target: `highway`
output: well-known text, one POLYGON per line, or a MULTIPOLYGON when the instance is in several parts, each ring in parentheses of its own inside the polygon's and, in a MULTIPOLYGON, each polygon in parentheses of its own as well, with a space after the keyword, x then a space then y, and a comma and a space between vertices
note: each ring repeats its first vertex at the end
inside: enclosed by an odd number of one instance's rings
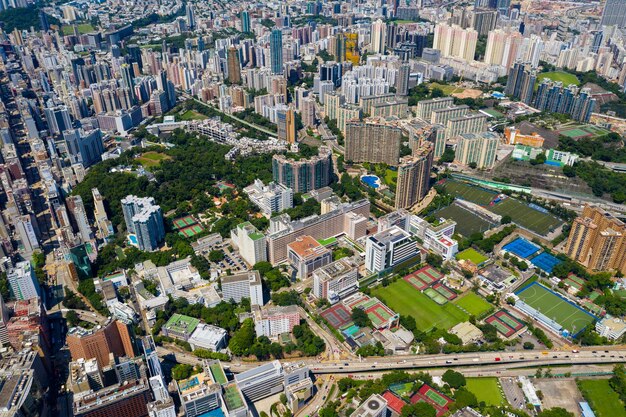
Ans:
MULTIPOLYGON (((314 358, 304 358, 300 360, 280 361, 284 364, 294 362, 307 364, 313 374, 319 375, 328 374, 347 374, 368 373, 393 370, 444 368, 494 367, 502 370, 527 367, 543 367, 559 365, 601 365, 613 363, 626 363, 626 346, 616 346, 601 350, 582 350, 576 353, 568 351, 539 351, 495 352, 429 355, 414 355, 364 358, 362 360, 354 359, 339 361, 320 361, 314 358)), ((160 357, 170 360, 193 365, 201 364, 202 360, 190 354, 170 351, 158 346, 157 351, 160 357)), ((223 363, 234 373, 242 372, 258 366, 263 362, 247 362, 234 361, 223 363)))

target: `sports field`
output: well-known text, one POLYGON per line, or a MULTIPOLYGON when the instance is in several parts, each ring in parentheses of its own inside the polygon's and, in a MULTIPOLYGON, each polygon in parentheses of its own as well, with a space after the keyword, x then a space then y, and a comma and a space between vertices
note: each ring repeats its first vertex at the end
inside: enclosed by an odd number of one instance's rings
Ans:
POLYGON ((455 230, 455 232, 459 233, 464 236, 468 237, 472 234, 478 232, 484 232, 496 226, 496 224, 487 221, 468 210, 456 204, 452 204, 451 206, 445 207, 434 213, 437 218, 451 219, 457 223, 455 230))
POLYGON ((618 394, 611 387, 608 379, 590 380, 579 380, 580 390, 584 398, 589 404, 597 417, 626 417, 626 405, 620 399, 618 394))
POLYGON ((439 305, 404 280, 398 280, 386 287, 379 287, 373 290, 373 295, 380 298, 383 302, 400 315, 407 315, 411 316, 415 319, 418 329, 424 331, 431 330, 434 326, 447 330, 455 325, 468 319, 468 315, 452 303, 447 303, 443 305, 439 305))
POLYGON ((456 256, 457 259, 462 260, 468 260, 477 265, 478 265, 488 260, 488 258, 472 248, 470 248, 458 253, 456 256))
POLYGON ((428 289, 424 290, 424 294, 430 298, 436 303, 440 305, 442 305, 446 303, 447 302, 447 298, 434 289, 432 288, 426 288, 428 289))
POLYGON ((541 313, 556 322, 571 333, 574 334, 582 330, 595 319, 592 315, 586 312, 540 284, 535 282, 516 293, 521 300, 541 313))
POLYGON ((562 224, 560 220, 551 214, 538 211, 519 201, 512 198, 508 198, 488 208, 491 211, 502 216, 509 215, 514 223, 541 235, 545 235, 562 224))
POLYGON ((563 128, 558 129, 558 133, 565 136, 575 139, 579 139, 587 137, 596 137, 603 136, 609 133, 609 131, 601 127, 593 125, 577 125, 568 125, 561 127, 563 128))
POLYGON ((549 72, 541 73, 537 75, 537 85, 542 82, 543 79, 546 78, 556 82, 562 82, 565 88, 566 87, 571 84, 578 85, 581 83, 575 75, 560 71, 555 71, 553 72, 549 72))
POLYGON ((150 168, 159 165, 162 161, 166 160, 171 159, 168 155, 161 153, 153 151, 149 151, 142 154, 136 160, 140 163, 146 168, 150 168))
POLYGON ((453 180, 447 180, 445 183, 445 189, 447 192, 460 198, 481 205, 486 206, 496 197, 496 193, 474 186, 469 185, 453 180))
POLYGON ((470 291, 453 302, 457 305, 462 308, 470 314, 479 317, 491 310, 493 308, 492 305, 483 298, 475 293, 470 291))
POLYGON ((484 401, 487 406, 499 406, 504 403, 504 397, 499 383, 497 378, 492 377, 490 378, 466 378, 467 384, 466 386, 468 390, 474 394, 479 402, 484 401))
POLYGON ((178 117, 181 121, 202 120, 207 119, 208 117, 196 111, 192 110, 188 110, 183 113, 178 116, 178 117))
MULTIPOLYGON (((457 197, 480 205, 492 212, 503 216, 509 215, 513 222, 536 233, 543 235, 556 228, 563 222, 550 213, 543 213, 530 207, 526 204, 513 198, 507 198, 493 205, 489 204, 496 198, 497 193, 479 187, 466 184, 452 180, 445 181, 445 188, 447 192, 457 197)), ((456 225, 460 229, 464 219, 456 225)), ((436 213, 439 214, 442 210, 436 213)))
POLYGON ((524 324, 518 320, 505 310, 501 310, 486 318, 485 322, 490 324, 494 326, 500 334, 506 338, 510 337, 523 328, 524 324))

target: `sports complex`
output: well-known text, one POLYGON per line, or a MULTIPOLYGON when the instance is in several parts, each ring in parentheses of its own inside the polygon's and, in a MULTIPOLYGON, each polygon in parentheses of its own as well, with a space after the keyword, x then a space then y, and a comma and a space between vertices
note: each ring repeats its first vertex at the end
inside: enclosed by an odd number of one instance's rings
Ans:
POLYGON ((576 335, 597 319, 597 317, 586 311, 560 295, 537 282, 533 282, 515 293, 520 300, 516 301, 515 307, 563 336, 576 335))
POLYGON ((541 247, 523 238, 520 237, 503 246, 502 250, 513 254, 519 258, 526 259, 536 267, 550 274, 551 274, 555 266, 561 263, 562 261, 547 252, 542 251, 541 247))

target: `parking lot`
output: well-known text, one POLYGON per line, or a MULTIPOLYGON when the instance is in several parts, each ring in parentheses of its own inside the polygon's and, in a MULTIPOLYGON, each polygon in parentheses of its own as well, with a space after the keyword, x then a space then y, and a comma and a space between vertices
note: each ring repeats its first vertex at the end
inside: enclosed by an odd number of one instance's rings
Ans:
POLYGON ((522 410, 526 410, 526 400, 523 393, 522 389, 518 386, 518 382, 516 378, 504 377, 506 378, 500 378, 500 383, 504 393, 507 400, 514 408, 522 410))

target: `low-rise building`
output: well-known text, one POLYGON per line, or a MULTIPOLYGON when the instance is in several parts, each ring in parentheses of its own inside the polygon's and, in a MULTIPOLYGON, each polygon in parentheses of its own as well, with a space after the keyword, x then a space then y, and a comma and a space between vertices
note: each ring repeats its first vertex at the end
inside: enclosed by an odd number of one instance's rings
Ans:
POLYGON ((313 395, 313 383, 310 378, 306 378, 306 379, 287 386, 285 388, 285 393, 287 397, 287 405, 292 412, 292 413, 296 414, 313 395))
POLYGON ((596 330, 601 336, 606 337, 611 340, 617 340, 623 336, 626 332, 626 321, 614 317, 608 316, 600 321, 596 322, 596 330))
POLYGON ((174 314, 162 328, 162 331, 165 336, 187 341, 188 341, 200 323, 199 319, 179 314, 174 314))
POLYGON ((188 340, 192 350, 200 349, 204 349, 215 352, 216 352, 227 347, 227 331, 219 327, 203 323, 199 323, 188 340))
POLYGON ((358 272, 357 268, 344 258, 313 271, 313 295, 318 298, 326 299, 333 304, 337 302, 342 298, 354 293, 358 290, 358 272))
POLYGON ((281 392, 284 386, 284 371, 280 362, 276 360, 235 375, 235 381, 243 394, 248 400, 253 402, 281 392))
POLYGON ((419 251, 416 242, 412 239, 410 234, 396 226, 368 237, 366 243, 365 265, 368 271, 373 272, 381 272, 418 255, 419 251))
POLYGON ((380 395, 376 394, 372 394, 369 398, 362 403, 352 414, 355 417, 385 417, 387 413, 387 401, 380 395))
POLYGON ((291 264, 297 271, 297 277, 301 279, 307 278, 313 271, 326 265, 332 262, 332 251, 326 248, 311 236, 302 236, 287 245, 288 251, 288 258, 291 264))
POLYGON ((257 206, 266 217, 271 217, 272 213, 282 212, 282 211, 293 207, 293 190, 284 185, 273 182, 271 182, 267 185, 257 178, 252 185, 244 188, 244 192, 248 195, 253 204, 257 206))
POLYGON ((484 336, 481 330, 470 322, 463 322, 456 325, 449 330, 449 333, 453 334, 459 337, 464 345, 477 342, 484 336))

